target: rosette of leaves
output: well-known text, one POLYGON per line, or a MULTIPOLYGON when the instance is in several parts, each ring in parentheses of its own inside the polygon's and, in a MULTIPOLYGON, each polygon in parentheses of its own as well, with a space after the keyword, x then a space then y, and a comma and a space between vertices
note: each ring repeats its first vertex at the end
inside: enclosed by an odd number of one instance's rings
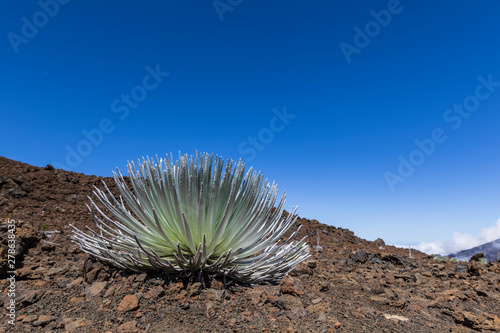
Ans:
POLYGON ((188 157, 179 155, 179 160, 174 163, 171 155, 163 159, 146 158, 136 166, 131 162, 127 165, 131 189, 118 169, 112 175, 121 195, 118 199, 114 197, 104 182, 105 191, 95 188, 94 193, 98 205, 91 197, 89 205, 97 231, 88 228, 87 233, 74 227, 72 239, 85 252, 97 259, 120 268, 137 272, 157 271, 166 274, 199 281, 202 275, 210 277, 221 276, 245 284, 256 284, 264 282, 276 283, 298 264, 309 257, 309 247, 303 240, 292 241, 300 227, 285 240, 284 235, 296 221, 295 208, 284 217, 285 192, 274 208, 278 195, 277 184, 270 184, 262 175, 251 168, 245 173, 245 164, 228 159, 225 165, 221 157, 205 154, 188 157))

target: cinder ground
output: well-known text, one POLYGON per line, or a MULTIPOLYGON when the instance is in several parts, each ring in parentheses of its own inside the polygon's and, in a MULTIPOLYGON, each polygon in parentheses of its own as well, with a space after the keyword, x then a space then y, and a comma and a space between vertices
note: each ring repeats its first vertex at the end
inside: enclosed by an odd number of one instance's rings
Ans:
POLYGON ((386 246, 382 240, 371 242, 358 238, 349 230, 322 224, 315 220, 300 218, 298 223, 303 225, 299 236, 310 235, 309 242, 314 247, 318 233, 323 250, 298 267, 278 285, 262 285, 250 288, 235 285, 225 290, 221 282, 215 280, 209 288, 201 289, 198 283, 185 286, 180 282, 163 281, 151 275, 127 273, 93 262, 70 241, 70 223, 80 228, 93 223, 85 205, 94 185, 100 186, 102 178, 116 192, 112 179, 32 166, 0 157, 0 232, 2 263, 1 302, 7 305, 10 300, 8 293, 10 282, 6 279, 7 219, 15 219, 18 251, 16 285, 16 326, 8 325, 7 309, 4 305, 0 332, 380 332, 500 332, 500 263, 482 264, 478 262, 443 262, 414 250, 410 259, 407 250, 386 246))

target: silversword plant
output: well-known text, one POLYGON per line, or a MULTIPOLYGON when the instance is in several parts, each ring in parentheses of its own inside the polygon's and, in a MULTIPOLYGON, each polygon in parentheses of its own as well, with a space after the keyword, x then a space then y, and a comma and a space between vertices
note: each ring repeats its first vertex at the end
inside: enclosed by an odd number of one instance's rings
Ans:
POLYGON ((94 194, 102 206, 91 200, 90 208, 97 231, 88 228, 88 233, 74 227, 73 240, 82 250, 95 258, 119 268, 137 272, 154 271, 199 281, 203 275, 211 277, 220 276, 246 284, 256 284, 264 282, 276 283, 298 264, 309 257, 309 248, 303 239, 297 242, 292 240, 300 227, 287 239, 283 241, 284 234, 296 222, 295 207, 287 216, 283 217, 285 192, 274 209, 278 194, 276 183, 269 184, 262 175, 251 168, 245 174, 245 164, 228 159, 225 166, 222 157, 204 154, 189 157, 180 155, 178 161, 174 163, 172 156, 155 160, 148 157, 138 164, 138 169, 130 161, 127 166, 132 190, 128 186, 120 171, 113 172, 115 182, 120 192, 120 198, 114 197, 104 182, 105 192, 95 187, 94 194))

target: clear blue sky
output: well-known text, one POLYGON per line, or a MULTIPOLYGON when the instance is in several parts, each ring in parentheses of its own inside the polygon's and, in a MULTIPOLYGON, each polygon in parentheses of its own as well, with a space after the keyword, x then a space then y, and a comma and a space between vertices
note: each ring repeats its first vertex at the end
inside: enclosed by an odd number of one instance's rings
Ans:
POLYGON ((1 46, 0 59, 0 120, 4 130, 0 140, 0 156, 40 166, 51 164, 72 171, 107 176, 117 167, 125 171, 126 162, 146 155, 208 152, 246 161, 287 191, 287 207, 299 205, 299 215, 353 230, 357 235, 372 240, 380 236, 389 243, 452 242, 453 232, 476 235, 500 219, 500 29, 499 2, 411 1, 216 1, 114 1, 98 2, 41 0, 3 3, 0 13, 1 46))

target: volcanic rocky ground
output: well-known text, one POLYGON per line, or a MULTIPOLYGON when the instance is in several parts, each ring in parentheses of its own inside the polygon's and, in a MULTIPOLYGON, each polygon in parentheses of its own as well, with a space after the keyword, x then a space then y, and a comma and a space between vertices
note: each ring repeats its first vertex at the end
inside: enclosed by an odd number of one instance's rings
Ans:
POLYGON ((4 305, 0 332, 474 332, 500 332, 500 263, 440 261, 414 250, 410 259, 407 250, 385 245, 381 239, 373 242, 358 238, 351 231, 304 218, 297 219, 302 228, 298 237, 309 236, 308 241, 314 247, 319 234, 319 243, 323 250, 314 253, 308 261, 301 264, 277 285, 262 285, 251 287, 232 285, 225 289, 221 281, 215 280, 203 289, 199 282, 187 284, 161 279, 153 275, 124 272, 93 261, 70 241, 70 223, 79 228, 92 224, 91 216, 85 205, 94 185, 102 188, 101 180, 105 181, 116 195, 113 179, 57 170, 49 166, 41 168, 0 157, 0 233, 2 264, 0 281, 3 292, 0 300, 4 305), (8 324, 7 307, 11 299, 8 294, 10 285, 6 256, 9 218, 15 220, 17 245, 15 288, 16 319, 15 326, 8 324))

